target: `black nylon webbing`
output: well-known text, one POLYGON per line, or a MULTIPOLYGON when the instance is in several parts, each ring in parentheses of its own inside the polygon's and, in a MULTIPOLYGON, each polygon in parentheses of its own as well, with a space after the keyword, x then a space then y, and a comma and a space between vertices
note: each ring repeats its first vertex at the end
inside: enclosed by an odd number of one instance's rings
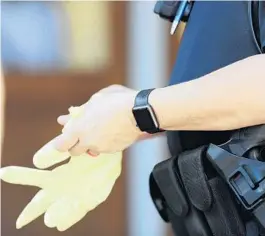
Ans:
POLYGON ((214 236, 244 236, 246 235, 244 226, 231 195, 227 187, 220 177, 215 177, 208 180, 203 160, 205 157, 205 147, 182 153, 178 159, 178 167, 182 181, 191 202, 195 207, 203 212, 214 236))

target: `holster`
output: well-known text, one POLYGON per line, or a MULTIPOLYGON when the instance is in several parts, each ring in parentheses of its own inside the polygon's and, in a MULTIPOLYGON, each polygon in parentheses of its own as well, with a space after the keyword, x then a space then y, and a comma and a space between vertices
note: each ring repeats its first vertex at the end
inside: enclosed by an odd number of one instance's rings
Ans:
POLYGON ((187 151, 160 163, 155 166, 150 176, 150 193, 156 208, 164 221, 171 223, 176 236, 259 236, 264 235, 265 219, 265 165, 264 161, 265 135, 265 126, 262 125, 243 129, 236 131, 228 142, 220 145, 211 144, 187 151))

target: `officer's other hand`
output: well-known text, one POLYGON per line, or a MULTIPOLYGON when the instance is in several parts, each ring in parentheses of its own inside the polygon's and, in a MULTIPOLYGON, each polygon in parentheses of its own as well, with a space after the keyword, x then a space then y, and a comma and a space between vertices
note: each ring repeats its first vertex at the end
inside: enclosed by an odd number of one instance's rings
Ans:
POLYGON ((141 132, 137 127, 132 112, 134 101, 137 91, 128 88, 120 85, 112 85, 101 90, 93 95, 89 100, 89 101, 82 105, 83 111, 81 115, 73 120, 70 120, 70 115, 63 115, 58 118, 58 123, 64 126, 62 134, 56 139, 55 146, 57 150, 63 152, 68 151, 73 155, 79 155, 87 152, 92 155, 97 155, 100 153, 112 153, 122 151, 139 139, 150 136, 141 132))

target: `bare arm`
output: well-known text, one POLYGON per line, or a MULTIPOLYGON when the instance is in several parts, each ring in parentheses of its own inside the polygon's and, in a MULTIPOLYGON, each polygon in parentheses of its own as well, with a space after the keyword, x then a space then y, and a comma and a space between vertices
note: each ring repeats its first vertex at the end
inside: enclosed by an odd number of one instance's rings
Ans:
POLYGON ((226 130, 240 128, 265 123, 265 55, 258 55, 243 60, 216 71, 200 78, 181 84, 155 90, 150 94, 150 102, 156 113, 162 129, 170 130, 226 130))
MULTIPOLYGON (((226 130, 240 128, 265 123, 265 55, 260 55, 251 57, 233 64, 200 78, 184 83, 155 90, 150 94, 150 103, 154 109, 159 121, 161 128, 167 130, 226 130)), ((88 151, 91 153, 111 153, 124 150, 136 141, 143 138, 143 133, 136 127, 135 120, 132 113, 132 109, 137 91, 124 88, 122 92, 110 92, 111 88, 107 88, 104 92, 98 92, 83 106, 84 110, 82 115, 77 119, 71 122, 71 125, 64 126, 63 132, 60 136, 56 138, 55 147, 60 151, 70 151, 72 155, 79 155, 88 151)), ((62 115, 57 121, 64 119, 62 115)))

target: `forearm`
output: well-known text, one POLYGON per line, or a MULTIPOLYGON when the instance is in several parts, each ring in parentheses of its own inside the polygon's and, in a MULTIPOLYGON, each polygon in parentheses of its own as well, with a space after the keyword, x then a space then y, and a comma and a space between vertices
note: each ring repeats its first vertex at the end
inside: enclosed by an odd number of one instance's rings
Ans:
POLYGON ((265 64, 265 55, 249 58, 233 64, 198 79, 177 85, 171 86, 153 91, 150 96, 150 102, 156 112, 161 128, 168 130, 226 130, 240 128, 265 123, 265 74, 264 70, 265 64))

